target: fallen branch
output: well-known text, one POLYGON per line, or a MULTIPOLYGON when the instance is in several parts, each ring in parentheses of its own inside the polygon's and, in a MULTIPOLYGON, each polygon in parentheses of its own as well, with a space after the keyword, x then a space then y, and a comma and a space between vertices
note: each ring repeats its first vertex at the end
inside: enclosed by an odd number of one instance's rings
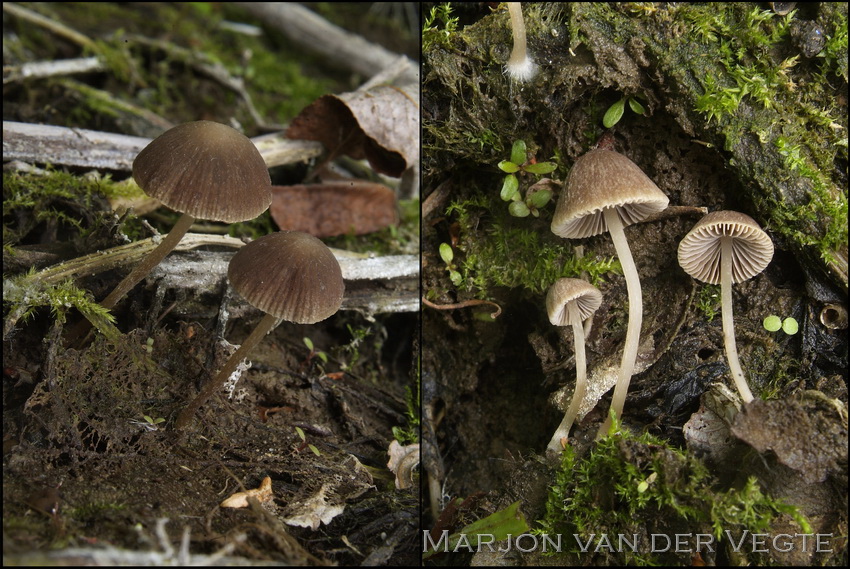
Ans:
MULTIPOLYGON (((46 164, 128 172, 132 171, 132 163, 138 153, 151 141, 147 138, 73 128, 3 121, 3 162, 17 160, 32 164, 46 164)), ((321 156, 323 148, 319 142, 287 139, 282 133, 274 133, 252 139, 269 167, 306 161, 321 156)))

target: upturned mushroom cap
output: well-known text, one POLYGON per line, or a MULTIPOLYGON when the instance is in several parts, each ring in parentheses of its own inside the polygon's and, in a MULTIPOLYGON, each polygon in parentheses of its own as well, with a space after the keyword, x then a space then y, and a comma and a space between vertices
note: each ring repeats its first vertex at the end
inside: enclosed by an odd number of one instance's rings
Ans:
POLYGON ((306 233, 294 231, 282 231, 259 238, 238 251, 231 260, 228 269, 228 278, 234 290, 255 307, 278 318, 301 324, 311 324, 328 318, 340 309, 344 292, 344 284, 339 264, 331 251, 322 241, 306 233))
POLYGON ((740 283, 762 272, 771 261, 774 251, 773 243, 769 237, 752 218, 742 213, 731 211, 717 211, 708 214, 702 218, 680 242, 678 250, 679 265, 692 277, 711 284, 721 284, 721 246, 720 239, 725 236, 732 238, 732 283, 740 283))
POLYGON ((267 167, 261 155, 250 139, 228 126, 210 121, 197 121, 178 125, 159 136, 140 152, 133 163, 133 177, 143 190, 172 209, 196 218, 230 223, 252 219, 263 213, 271 203, 271 182, 267 167))
POLYGON ((579 320, 583 321, 593 314, 600 306, 602 302, 602 294, 598 289, 585 281, 580 279, 562 278, 555 282, 549 289, 546 300, 547 311, 550 322, 556 326, 565 326, 570 325, 570 310, 578 310, 579 320))
POLYGON ((552 233, 564 238, 585 238, 608 231, 602 212, 605 208, 616 208, 624 226, 639 222, 652 214, 664 211, 670 200, 641 169, 627 157, 614 151, 598 149, 584 154, 575 163, 569 175, 565 190, 558 201, 551 226, 552 233))

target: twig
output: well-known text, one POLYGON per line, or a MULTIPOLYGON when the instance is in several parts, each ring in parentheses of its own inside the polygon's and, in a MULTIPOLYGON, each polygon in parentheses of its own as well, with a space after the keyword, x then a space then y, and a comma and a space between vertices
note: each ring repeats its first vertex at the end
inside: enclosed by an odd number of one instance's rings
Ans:
POLYGON ((85 48, 96 49, 96 45, 90 38, 63 24, 48 18, 29 9, 13 3, 3 2, 3 11, 27 22, 40 26, 54 34, 85 48))
POLYGON ((502 310, 500 306, 493 302, 484 300, 472 299, 452 304, 438 305, 430 301, 423 295, 422 301, 425 305, 438 310, 449 310, 485 304, 493 306, 496 308, 496 312, 491 313, 491 318, 496 319, 501 314, 502 310))
POLYGON ((49 61, 29 62, 19 65, 3 66, 3 84, 9 83, 32 78, 43 78, 104 71, 108 69, 98 57, 88 57, 49 61))

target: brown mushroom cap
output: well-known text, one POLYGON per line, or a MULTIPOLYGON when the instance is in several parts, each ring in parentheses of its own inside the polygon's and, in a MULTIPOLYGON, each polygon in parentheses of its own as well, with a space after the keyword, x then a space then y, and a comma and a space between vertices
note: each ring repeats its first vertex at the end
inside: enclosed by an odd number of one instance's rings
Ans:
POLYGON ((598 149, 584 154, 575 163, 569 175, 565 190, 558 201, 551 226, 552 233, 565 238, 585 238, 605 232, 607 228, 602 212, 605 208, 616 208, 625 226, 639 222, 652 214, 664 211, 670 200, 641 169, 627 157, 614 151, 598 149))
POLYGON ((762 272, 771 261, 775 249, 770 238, 750 216, 734 211, 717 211, 708 214, 702 218, 680 242, 678 250, 679 265, 692 277, 711 284, 721 284, 721 248, 720 237, 732 237, 732 283, 740 283, 762 272))
POLYGON ((228 126, 210 121, 197 121, 178 125, 159 136, 140 152, 133 163, 133 176, 141 188, 149 195, 159 200, 170 208, 195 218, 232 223, 252 219, 263 213, 271 204, 271 181, 265 161, 250 139, 228 126))
POLYGON ((239 250, 231 259, 228 270, 228 277, 233 288, 253 306, 278 318, 301 324, 311 324, 325 319, 337 312, 341 305, 344 292, 344 284, 339 264, 331 251, 322 241, 306 233, 294 231, 281 231, 258 238, 239 250))
POLYGON ((570 310, 578 310, 579 320, 583 321, 594 313, 600 306, 602 302, 602 293, 596 288, 582 279, 561 278, 550 287, 546 299, 547 312, 551 323, 557 326, 565 326, 570 325, 570 310))

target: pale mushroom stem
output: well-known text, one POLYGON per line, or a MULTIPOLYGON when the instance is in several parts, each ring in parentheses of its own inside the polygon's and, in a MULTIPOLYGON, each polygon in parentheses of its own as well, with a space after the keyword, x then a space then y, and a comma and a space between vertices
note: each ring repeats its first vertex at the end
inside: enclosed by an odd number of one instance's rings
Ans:
POLYGON ((564 448, 562 441, 568 439, 570 430, 578 412, 585 395, 587 386, 586 371, 585 337, 579 310, 575 305, 568 306, 569 314, 569 322, 573 330, 576 368, 576 386, 571 403, 562 421, 547 446, 547 450, 561 452, 564 448))
MULTIPOLYGON (((629 307, 629 317, 625 345, 618 378, 611 404, 611 409, 619 420, 621 417, 637 354, 642 323, 642 294, 638 273, 624 232, 623 225, 616 208, 605 208, 603 213, 606 224, 622 267, 627 286, 629 307)), ((610 412, 599 431, 597 438, 603 437, 607 434, 611 424, 610 412)))
POLYGON ((527 57, 526 44, 526 33, 522 11, 520 2, 508 2, 507 5, 511 20, 511 24, 513 36, 513 46, 509 62, 510 65, 519 65, 524 63, 527 57))
POLYGON ((206 384, 200 392, 179 415, 175 423, 175 429, 180 430, 189 425, 198 409, 215 393, 217 389, 221 389, 225 382, 236 369, 239 363, 249 355, 250 351, 277 325, 279 318, 267 313, 254 330, 232 355, 214 378, 206 384))
POLYGON ((754 398, 749 388, 740 365, 736 345, 733 316, 732 295, 732 266, 733 256, 732 247, 733 237, 724 236, 720 238, 721 244, 721 290, 722 318, 725 348, 731 375, 745 404, 751 402, 754 398))
POLYGON ((174 249, 195 221, 193 216, 183 213, 169 233, 163 238, 162 242, 131 271, 100 304, 105 308, 110 309, 134 287, 142 280, 174 249))

